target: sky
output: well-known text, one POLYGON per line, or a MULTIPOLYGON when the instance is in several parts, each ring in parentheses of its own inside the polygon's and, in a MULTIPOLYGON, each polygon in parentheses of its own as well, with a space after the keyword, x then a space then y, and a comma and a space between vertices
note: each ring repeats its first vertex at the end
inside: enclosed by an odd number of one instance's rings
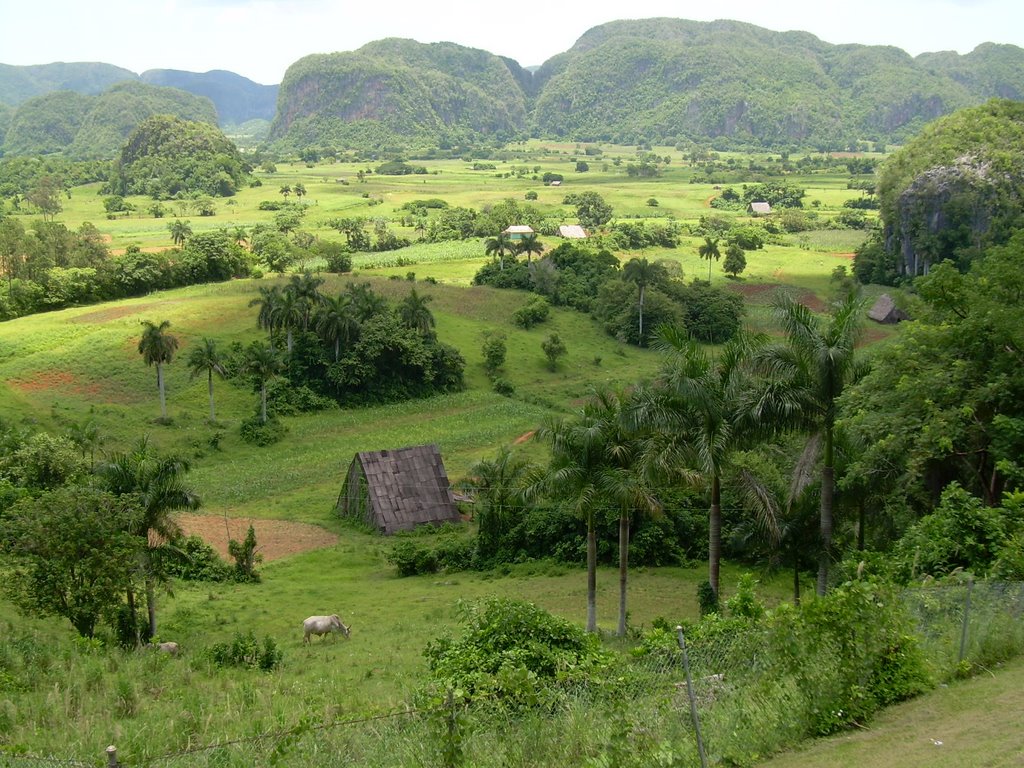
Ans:
POLYGON ((609 1, 605 0, 389 0, 127 0, 0 0, 0 63, 15 65, 92 61, 114 64, 137 73, 150 69, 176 69, 198 72, 224 68, 264 84, 280 83, 289 65, 308 54, 355 50, 367 42, 388 37, 410 38, 424 43, 448 41, 513 58, 524 66, 536 65, 569 48, 589 28, 617 19, 667 17, 708 21, 720 18, 740 20, 777 31, 798 30, 810 32, 826 42, 898 46, 914 56, 926 51, 955 50, 963 55, 984 41, 1024 46, 1024 4, 1019 0, 859 0, 827 3, 820 0, 731 0, 725 3, 658 0, 609 1))

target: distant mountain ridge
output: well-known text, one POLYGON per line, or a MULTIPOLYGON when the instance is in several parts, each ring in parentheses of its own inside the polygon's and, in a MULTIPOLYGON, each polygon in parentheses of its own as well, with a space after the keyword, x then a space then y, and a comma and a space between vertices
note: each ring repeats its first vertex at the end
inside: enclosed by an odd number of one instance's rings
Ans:
MULTIPOLYGON (((452 43, 422 43, 394 38, 371 42, 356 51, 309 55, 290 65, 279 87, 260 85, 229 72, 194 73, 151 69, 141 79, 208 97, 215 103, 221 124, 255 118, 273 119, 269 139, 282 148, 341 146, 397 150, 418 145, 451 146, 486 139, 501 141, 532 135, 578 141, 634 143, 691 141, 725 147, 741 146, 841 148, 859 141, 903 142, 937 117, 995 98, 1024 99, 1024 48, 984 43, 970 53, 936 52, 913 57, 896 47, 829 44, 804 31, 777 32, 738 21, 701 22, 660 18, 609 22, 586 31, 571 48, 536 67, 525 68, 512 59, 452 43)), ((31 68, 0 66, 0 103, 12 104, 32 87, 94 88, 105 79, 136 76, 108 65, 91 65, 76 75, 71 64, 31 68)), ((13 127, 19 116, 0 107, 0 135, 6 120, 13 127)))
POLYGON ((198 73, 167 69, 152 69, 139 75, 126 69, 107 64, 86 62, 74 63, 59 62, 50 64, 26 66, 0 65, 0 106, 17 107, 29 99, 57 91, 69 91, 84 95, 98 95, 117 83, 125 81, 140 81, 148 84, 174 88, 210 99, 214 105, 221 125, 240 124, 253 119, 273 120, 275 114, 278 85, 261 85, 236 73, 220 70, 198 73))

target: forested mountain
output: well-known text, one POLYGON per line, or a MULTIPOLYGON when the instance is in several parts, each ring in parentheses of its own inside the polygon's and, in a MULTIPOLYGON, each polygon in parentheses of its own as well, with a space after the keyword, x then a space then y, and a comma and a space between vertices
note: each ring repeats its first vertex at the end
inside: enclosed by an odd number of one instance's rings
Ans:
MULTIPOLYGON (((503 59, 486 52, 449 43, 421 44, 410 40, 390 39, 373 42, 354 52, 311 55, 290 66, 281 85, 277 116, 271 128, 271 137, 295 146, 340 142, 367 143, 382 146, 412 138, 457 141, 471 133, 508 139, 526 128, 526 96, 515 75, 503 59)), ((518 76, 525 79, 525 71, 518 69, 518 76)))
POLYGON ((116 84, 99 95, 88 96, 70 91, 59 91, 29 99, 17 108, 12 117, 2 145, 3 152, 6 156, 59 153, 78 159, 114 158, 123 145, 126 138, 144 119, 157 114, 167 114, 216 125, 216 111, 209 99, 174 89, 129 81, 116 84))
POLYGON ((373 42, 355 53, 305 58, 291 68, 283 83, 273 137, 309 144, 364 138, 375 129, 380 135, 446 136, 446 127, 469 128, 487 133, 520 129, 522 109, 527 112, 525 129, 537 135, 595 141, 719 141, 726 145, 843 147, 857 140, 902 141, 939 116, 999 96, 1015 98, 1024 91, 1024 49, 1006 45, 984 45, 964 57, 951 52, 913 57, 894 47, 828 44, 805 32, 776 32, 736 21, 697 22, 675 19, 650 19, 605 23, 586 32, 570 50, 552 58, 532 74, 513 62, 451 44, 422 45, 408 41, 373 42), (488 100, 465 98, 482 90, 488 100))
POLYGON ((1024 225, 1024 157, 1019 150, 1024 144, 1024 102, 994 99, 984 105, 968 108, 936 121, 886 161, 879 176, 878 191, 884 228, 884 240, 863 248, 857 257, 856 272, 863 281, 891 282, 897 278, 927 274, 934 265, 949 259, 963 272, 989 247, 1005 245, 1024 225))
POLYGON ((213 102, 221 125, 239 125, 253 119, 272 120, 275 115, 278 89, 278 85, 262 85, 232 72, 221 70, 198 73, 167 69, 144 71, 140 77, 142 81, 154 85, 170 87, 208 98, 213 102))
POLYGON ((131 71, 105 63, 85 62, 57 62, 48 64, 24 66, 0 65, 0 104, 16 106, 30 98, 54 91, 67 90, 86 95, 94 95, 102 92, 117 82, 137 79, 137 75, 131 71))
MULTIPOLYGON (((154 69, 140 76, 147 82, 175 87, 210 98, 217 108, 221 125, 274 117, 270 137, 283 148, 342 145, 367 148, 406 148, 419 142, 446 146, 490 137, 499 141, 528 134, 581 141, 664 142, 697 141, 725 149, 753 146, 838 149, 858 141, 903 142, 937 117, 996 98, 1024 99, 1024 48, 986 43, 964 56, 948 51, 912 56, 895 47, 829 44, 806 32, 777 32, 736 21, 701 22, 661 18, 610 22, 590 29, 570 48, 531 72, 508 58, 451 43, 424 44, 402 39, 381 39, 352 52, 308 55, 290 66, 280 87, 260 85, 227 71, 195 73, 154 69)), ((96 93, 107 80, 137 77, 126 70, 94 64, 58 64, 35 67, 0 66, 0 103, 14 104, 56 86, 81 94, 96 93)), ((77 117, 70 114, 56 124, 31 128, 28 116, 13 115, 7 152, 38 146, 55 147, 77 117), (24 141, 23 131, 45 137, 45 141, 24 141)), ((6 117, 0 110, 0 135, 6 117)))

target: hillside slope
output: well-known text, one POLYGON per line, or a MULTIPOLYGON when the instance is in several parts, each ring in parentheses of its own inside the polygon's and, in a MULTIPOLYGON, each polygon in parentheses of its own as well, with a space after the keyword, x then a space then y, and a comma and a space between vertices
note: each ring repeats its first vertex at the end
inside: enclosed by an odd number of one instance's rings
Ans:
POLYGON ((221 70, 198 73, 168 69, 157 69, 144 72, 140 75, 142 81, 149 84, 174 88, 208 98, 213 102, 221 125, 239 125, 253 119, 271 120, 275 117, 278 85, 262 85, 232 72, 221 70))

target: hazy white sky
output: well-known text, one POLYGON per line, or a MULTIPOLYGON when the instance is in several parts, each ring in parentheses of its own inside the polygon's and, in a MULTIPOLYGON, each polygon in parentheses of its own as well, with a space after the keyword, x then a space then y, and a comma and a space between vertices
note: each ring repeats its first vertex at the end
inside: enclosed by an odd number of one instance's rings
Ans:
POLYGON ((307 54, 353 50, 370 41, 388 37, 404 37, 424 42, 449 41, 513 58, 524 66, 537 65, 570 47, 588 28, 622 18, 674 17, 698 20, 736 19, 772 29, 809 31, 826 42, 895 45, 914 55, 927 51, 950 50, 966 53, 983 41, 1024 46, 1024 3, 1019 0, 855 0, 848 2, 789 0, 733 0, 724 3, 657 0, 625 2, 558 0, 189 0, 0 0, 0 63, 18 65, 97 60, 138 72, 163 67, 198 72, 224 68, 265 84, 279 83, 289 65, 307 54))

